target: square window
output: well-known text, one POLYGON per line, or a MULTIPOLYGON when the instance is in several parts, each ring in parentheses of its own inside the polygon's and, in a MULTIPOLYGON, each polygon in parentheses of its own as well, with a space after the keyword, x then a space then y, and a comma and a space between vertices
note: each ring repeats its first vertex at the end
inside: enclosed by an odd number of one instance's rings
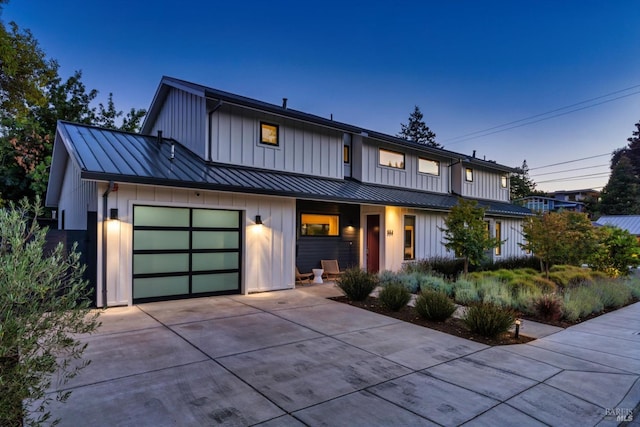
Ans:
POLYGON ((465 171, 465 180, 469 182, 472 182, 473 180, 473 169, 471 168, 466 168, 465 171))
POLYGON ((260 142, 263 144, 278 146, 279 144, 279 129, 278 125, 261 122, 260 125, 260 142))
POLYGON ((419 172, 422 173, 434 175, 438 176, 440 173, 440 161, 431 160, 423 158, 418 159, 419 172))

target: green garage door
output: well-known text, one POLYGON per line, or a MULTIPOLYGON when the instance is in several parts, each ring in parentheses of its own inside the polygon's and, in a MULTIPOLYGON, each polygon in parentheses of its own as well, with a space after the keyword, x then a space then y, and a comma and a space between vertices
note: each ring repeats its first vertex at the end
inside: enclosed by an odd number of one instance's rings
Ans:
POLYGON ((134 206, 133 225, 133 303, 220 294, 240 293, 241 249, 242 235, 240 225, 242 221, 240 211, 146 206, 134 206))

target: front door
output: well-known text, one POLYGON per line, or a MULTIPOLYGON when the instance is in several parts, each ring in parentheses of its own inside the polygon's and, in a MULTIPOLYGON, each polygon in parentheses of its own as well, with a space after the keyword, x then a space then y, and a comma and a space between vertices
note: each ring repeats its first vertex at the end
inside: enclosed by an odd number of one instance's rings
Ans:
POLYGON ((379 270, 379 258, 380 250, 379 252, 380 229, 380 215, 367 215, 367 233, 366 256, 367 271, 371 273, 377 273, 379 270))

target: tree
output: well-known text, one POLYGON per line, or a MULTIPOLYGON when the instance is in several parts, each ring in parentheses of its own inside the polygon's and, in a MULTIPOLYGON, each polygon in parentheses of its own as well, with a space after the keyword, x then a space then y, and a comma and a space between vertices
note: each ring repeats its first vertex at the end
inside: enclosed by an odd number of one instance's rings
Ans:
POLYGON ((550 267, 555 264, 565 264, 580 265, 588 260, 592 253, 596 250, 598 242, 595 230, 587 216, 581 213, 566 211, 560 212, 548 212, 525 219, 522 233, 525 239, 525 243, 519 245, 524 249, 531 252, 540 259, 542 269, 548 276, 550 267))
POLYGON ((510 199, 513 201, 532 195, 535 191, 536 184, 531 179, 529 176, 529 169, 526 160, 524 160, 520 169, 519 167, 517 173, 513 173, 510 178, 510 199))
POLYGON ((428 146, 438 148, 443 148, 440 144, 435 141, 436 134, 430 130, 423 120, 423 115, 418 106, 416 105, 413 112, 410 115, 407 124, 401 123, 401 131, 396 135, 400 138, 411 141, 428 146))
POLYGON ((480 264, 486 255, 486 251, 493 249, 502 243, 500 240, 490 237, 484 217, 486 211, 481 207, 477 206, 477 202, 471 200, 459 199, 457 205, 453 207, 444 222, 445 227, 439 229, 444 232, 444 237, 447 242, 441 242, 447 249, 453 251, 456 256, 464 259, 464 274, 467 275, 469 264, 476 265, 480 264))
POLYGON ((640 263, 640 245, 636 237, 627 231, 615 226, 606 225, 597 229, 598 240, 599 240, 598 250, 594 251, 589 262, 589 266, 594 269, 605 272, 611 276, 616 277, 629 274, 629 267, 637 267, 640 263))
MULTIPOLYGON (((24 199, 17 205, 11 201, 7 209, 0 209, 0 391, 0 425, 17 426, 25 423, 38 425, 51 417, 45 408, 53 399, 46 395, 52 381, 52 374, 56 371, 63 382, 76 375, 89 361, 82 362, 81 357, 86 345, 81 343, 75 334, 90 333, 98 327, 97 312, 89 313, 90 300, 87 289, 87 284, 82 278, 84 267, 80 265, 75 246, 67 253, 61 243, 49 253, 45 253, 45 243, 46 229, 39 228, 37 218, 42 212, 38 199, 31 205, 24 199)), ((58 394, 57 399, 64 401, 69 396, 68 392, 58 394)))
POLYGON ((626 157, 630 160, 635 176, 640 178, 640 120, 635 124, 636 130, 632 132, 632 136, 627 139, 628 143, 627 146, 617 150, 613 153, 611 161, 611 169, 613 170, 622 157, 626 157))
POLYGON ((632 164, 628 157, 623 155, 614 167, 608 181, 601 194, 601 199, 599 209, 600 213, 604 215, 628 215, 640 213, 640 182, 638 178, 634 173, 632 164))

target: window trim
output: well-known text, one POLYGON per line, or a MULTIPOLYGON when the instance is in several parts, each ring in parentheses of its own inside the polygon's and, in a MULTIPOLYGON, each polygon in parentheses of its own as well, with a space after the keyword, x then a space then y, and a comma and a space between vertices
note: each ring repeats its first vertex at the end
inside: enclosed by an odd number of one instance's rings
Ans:
POLYGON ((406 166, 406 154, 402 152, 399 152, 380 147, 378 149, 378 165, 384 167, 401 170, 405 170, 406 166), (383 164, 381 158, 381 152, 384 151, 388 153, 395 154, 402 156, 402 159, 401 166, 395 166, 387 164, 383 164))
POLYGON ((494 247, 494 252, 495 256, 501 256, 502 254, 502 225, 501 221, 495 221, 494 224, 494 236, 499 242, 498 246, 494 247))
POLYGON ((507 175, 501 175, 500 180, 500 184, 501 188, 507 188, 508 186, 508 179, 507 175))
POLYGON ((440 161, 427 158, 423 157, 418 157, 418 173, 419 173, 432 176, 440 176, 441 170, 441 163, 440 161), (437 168, 437 173, 433 173, 422 171, 420 170, 420 166, 421 160, 423 161, 435 163, 437 168))
POLYGON ((416 259, 416 215, 404 215, 403 222, 404 239, 403 246, 403 261, 411 261, 416 259), (407 230, 407 218, 412 218, 413 222, 413 227, 411 230, 407 230), (410 243, 407 247, 407 232, 409 231, 411 232, 410 237, 410 243), (411 250, 412 257, 407 257, 407 249, 410 248, 411 250))
POLYGON ((274 147, 279 147, 279 125, 263 121, 260 121, 260 144, 267 146, 274 147), (265 127, 273 128, 272 131, 275 131, 275 142, 269 141, 264 133, 265 127))

